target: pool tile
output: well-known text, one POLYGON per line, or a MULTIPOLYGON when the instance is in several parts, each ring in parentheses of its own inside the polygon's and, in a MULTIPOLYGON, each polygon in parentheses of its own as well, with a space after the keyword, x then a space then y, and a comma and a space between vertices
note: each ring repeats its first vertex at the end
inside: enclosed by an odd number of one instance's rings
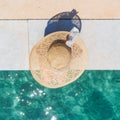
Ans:
POLYGON ((18 21, 8 20, 10 21, 2 20, 4 21, 0 21, 0 70, 15 70, 15 69, 19 70, 23 70, 28 69, 28 62, 29 64, 28 57, 28 34, 27 25, 27 21, 20 21, 16 20, 18 21))
POLYGON ((83 24, 82 32, 81 33, 81 37, 86 44, 87 48, 88 48, 89 60, 88 69, 97 69, 101 70, 106 69, 112 69, 112 70, 116 69, 120 69, 120 53, 119 55, 120 47, 120 36, 119 38, 120 30, 120 20, 95 20, 89 21, 91 20, 86 20, 82 22, 83 24))

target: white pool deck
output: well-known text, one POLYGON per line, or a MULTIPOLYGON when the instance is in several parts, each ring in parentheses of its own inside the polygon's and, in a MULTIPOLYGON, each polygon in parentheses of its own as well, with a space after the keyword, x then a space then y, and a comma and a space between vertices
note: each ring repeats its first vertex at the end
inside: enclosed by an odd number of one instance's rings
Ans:
MULTIPOLYGON (((32 48, 40 39, 44 37, 44 31, 47 24, 47 20, 0 20, 0 70, 29 70, 29 55, 32 48)), ((88 49, 89 60, 88 63, 87 69, 90 70, 116 70, 120 69, 120 20, 82 20, 82 30, 80 36, 83 41, 84 41, 88 49)))

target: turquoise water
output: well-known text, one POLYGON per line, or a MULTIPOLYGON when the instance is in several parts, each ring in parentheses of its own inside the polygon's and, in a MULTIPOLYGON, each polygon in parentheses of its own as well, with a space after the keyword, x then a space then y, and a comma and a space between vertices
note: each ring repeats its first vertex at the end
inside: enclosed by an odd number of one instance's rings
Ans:
POLYGON ((88 70, 84 72, 84 73, 78 80, 64 87, 57 89, 49 89, 42 86, 35 81, 32 76, 30 72, 31 71, 0 71, 0 120, 120 120, 120 71, 100 71, 96 70, 92 71, 88 70))

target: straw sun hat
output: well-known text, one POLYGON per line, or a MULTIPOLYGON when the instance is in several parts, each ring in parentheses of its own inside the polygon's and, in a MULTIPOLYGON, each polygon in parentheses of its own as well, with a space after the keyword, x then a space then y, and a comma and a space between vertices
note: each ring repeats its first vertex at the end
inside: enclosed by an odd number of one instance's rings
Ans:
POLYGON ((84 71, 86 67, 88 58, 87 54, 87 50, 85 46, 85 45, 81 39, 78 39, 70 49, 65 43, 69 34, 69 32, 61 31, 57 32, 55 32, 50 34, 46 36, 35 45, 32 50, 30 56, 30 69, 33 76, 38 83, 49 88, 56 88, 61 87, 70 83, 76 80, 84 71))

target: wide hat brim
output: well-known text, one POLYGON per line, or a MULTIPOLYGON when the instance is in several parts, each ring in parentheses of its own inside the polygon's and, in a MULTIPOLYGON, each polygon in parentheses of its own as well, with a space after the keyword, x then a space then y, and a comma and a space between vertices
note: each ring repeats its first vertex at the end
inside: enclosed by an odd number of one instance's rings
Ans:
POLYGON ((67 39, 67 35, 68 37, 69 32, 61 31, 57 32, 55 32, 48 35, 38 42, 33 48, 30 55, 30 70, 33 76, 37 82, 46 87, 51 88, 56 88, 64 86, 74 81, 80 76, 81 76, 85 69, 87 65, 88 59, 87 49, 84 43, 81 39, 78 39, 74 44, 71 49, 71 55, 69 64, 65 67, 61 69, 56 69, 51 66, 49 62, 47 57, 48 55, 48 51, 50 47, 53 43, 54 41, 59 40, 64 41, 64 43, 67 39))

